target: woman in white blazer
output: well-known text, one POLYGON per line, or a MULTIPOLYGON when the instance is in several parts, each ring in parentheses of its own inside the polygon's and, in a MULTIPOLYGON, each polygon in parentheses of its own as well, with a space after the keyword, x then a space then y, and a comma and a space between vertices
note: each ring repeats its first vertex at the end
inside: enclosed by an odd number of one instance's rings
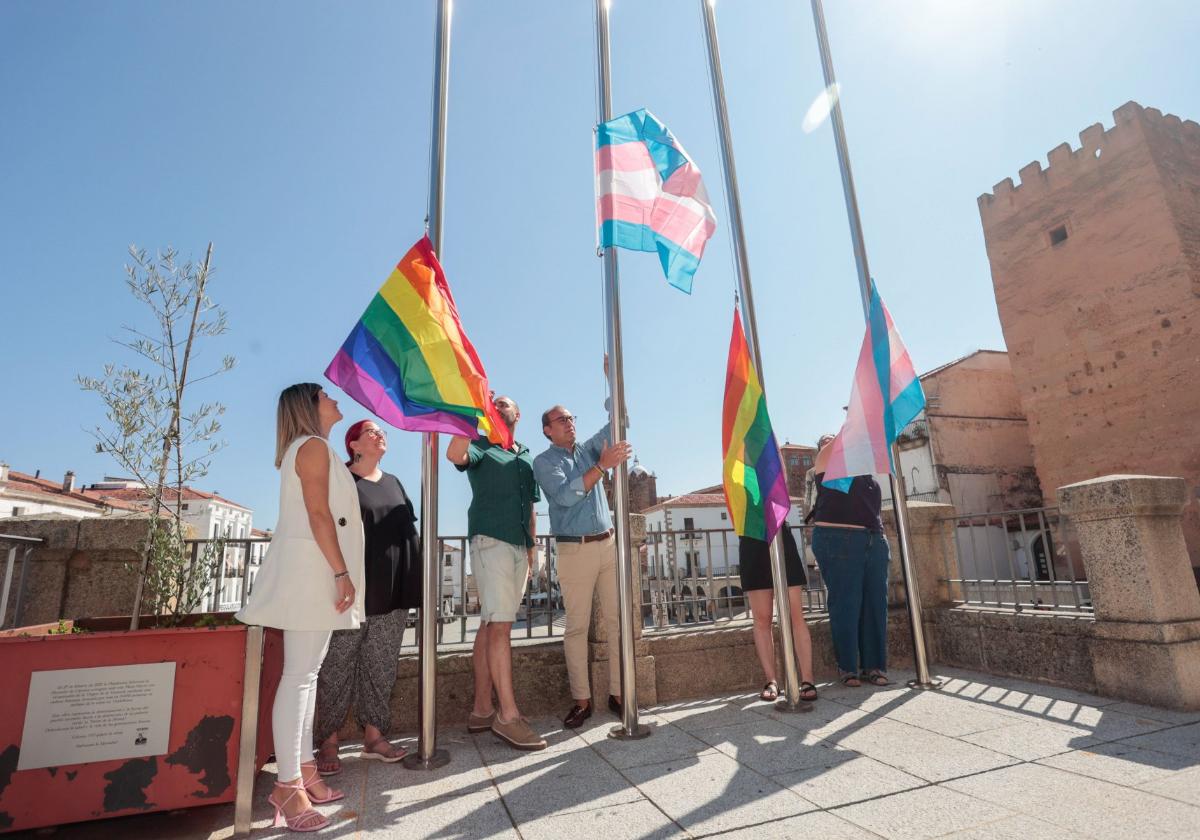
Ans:
POLYGON ((276 828, 285 823, 293 831, 316 831, 330 822, 310 806, 342 799, 344 793, 327 787, 317 772, 313 757, 313 723, 318 673, 333 630, 358 628, 364 611, 356 593, 363 589, 363 532, 358 496, 353 477, 326 441, 330 430, 343 417, 336 404, 316 383, 300 383, 283 390, 278 402, 276 467, 282 472, 278 525, 246 606, 236 615, 241 622, 283 629, 284 665, 273 708, 273 736, 278 769, 276 787, 268 799, 274 807, 276 828))

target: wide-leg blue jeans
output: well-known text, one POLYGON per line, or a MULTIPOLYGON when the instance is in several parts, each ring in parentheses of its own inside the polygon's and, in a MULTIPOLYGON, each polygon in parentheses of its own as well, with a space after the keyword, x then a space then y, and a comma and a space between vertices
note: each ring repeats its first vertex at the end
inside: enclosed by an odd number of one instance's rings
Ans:
POLYGON ((879 532, 856 529, 817 526, 813 531, 812 548, 826 586, 832 636, 838 668, 844 673, 856 673, 873 669, 886 670, 887 644, 887 598, 890 551, 886 538, 879 532))

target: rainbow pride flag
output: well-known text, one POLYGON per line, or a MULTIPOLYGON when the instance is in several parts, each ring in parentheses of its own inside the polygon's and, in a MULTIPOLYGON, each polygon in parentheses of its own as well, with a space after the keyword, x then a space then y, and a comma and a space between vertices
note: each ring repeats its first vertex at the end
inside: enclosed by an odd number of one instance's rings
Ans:
POLYGON ((739 313, 735 307, 732 336, 728 360, 722 423, 723 480, 726 502, 734 528, 738 535, 771 542, 791 507, 779 450, 772 429, 763 392, 749 352, 739 313))
POLYGON ((512 435, 495 408, 484 367, 462 327, 448 283, 428 237, 421 238, 402 259, 366 309, 324 374, 354 399, 389 424, 404 430, 438 432, 471 437, 482 436, 505 447, 512 445, 512 435))
POLYGON ((706 244, 715 231, 716 219, 698 168, 666 126, 643 108, 601 124, 597 130, 596 150, 597 214, 601 247, 615 246, 638 251, 657 252, 665 274, 670 284, 689 294, 706 244))
POLYGON ((898 435, 926 406, 925 396, 909 355, 890 314, 872 282, 868 324, 859 355, 846 420, 831 446, 822 482, 824 486, 847 493, 855 476, 893 473, 892 447, 898 435))

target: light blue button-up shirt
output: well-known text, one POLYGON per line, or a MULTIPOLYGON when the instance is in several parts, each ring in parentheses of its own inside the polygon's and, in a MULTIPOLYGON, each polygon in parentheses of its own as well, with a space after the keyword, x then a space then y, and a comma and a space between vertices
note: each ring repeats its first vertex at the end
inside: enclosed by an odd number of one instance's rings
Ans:
POLYGON ((554 444, 534 458, 534 475, 548 502, 551 534, 557 536, 586 536, 604 532, 613 526, 602 481, 597 481, 589 491, 584 491, 584 474, 598 463, 599 456, 610 440, 610 425, 606 424, 603 428, 583 443, 577 442, 572 451, 554 444))

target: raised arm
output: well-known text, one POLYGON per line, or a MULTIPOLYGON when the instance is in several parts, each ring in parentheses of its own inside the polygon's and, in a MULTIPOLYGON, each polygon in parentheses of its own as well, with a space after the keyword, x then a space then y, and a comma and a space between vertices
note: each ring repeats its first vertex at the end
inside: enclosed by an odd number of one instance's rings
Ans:
POLYGON ((461 436, 452 436, 446 452, 446 456, 449 461, 457 466, 467 466, 470 462, 469 452, 471 442, 467 437, 461 436))
POLYGON ((337 593, 335 607, 338 612, 344 612, 353 605, 356 592, 348 574, 346 563, 342 554, 328 500, 330 481, 330 462, 327 443, 314 438, 304 443, 297 452, 295 469, 301 483, 302 496, 313 536, 335 578, 337 593))

